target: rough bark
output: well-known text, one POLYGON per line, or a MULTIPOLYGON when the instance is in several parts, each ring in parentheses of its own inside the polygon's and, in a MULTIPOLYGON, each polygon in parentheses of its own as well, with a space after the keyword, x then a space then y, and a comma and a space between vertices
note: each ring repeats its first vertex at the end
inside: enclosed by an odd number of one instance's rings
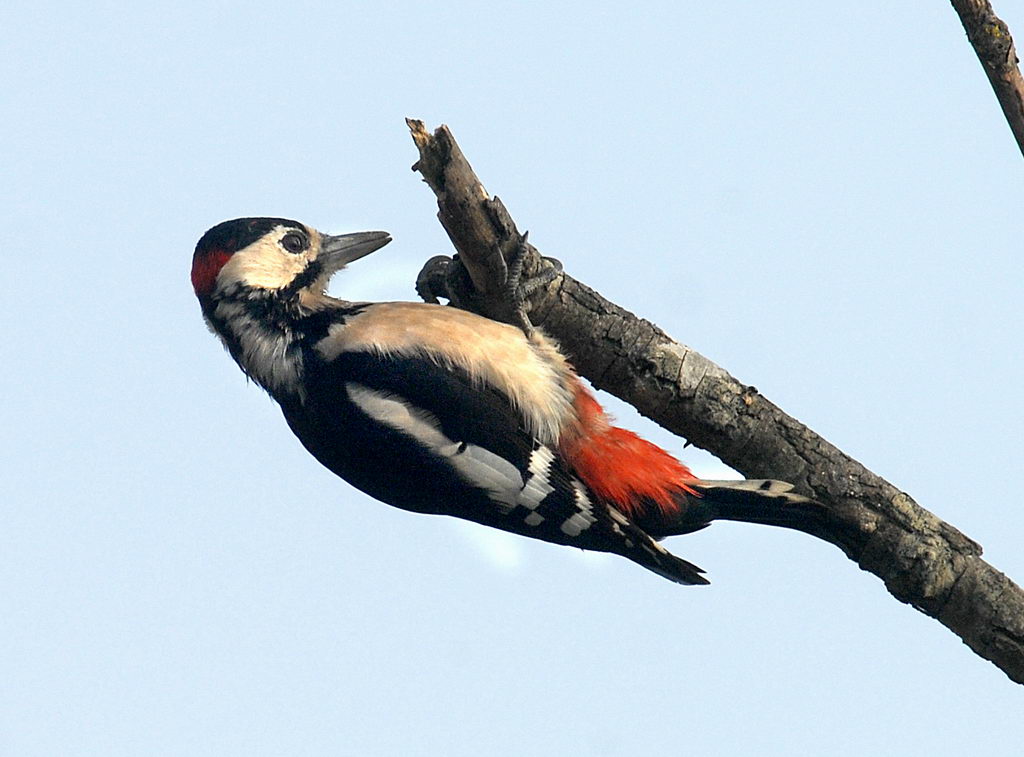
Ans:
POLYGON ((1006 23, 996 16, 988 0, 951 0, 952 5, 958 14, 969 39, 991 84, 1020 150, 1024 154, 1024 80, 1018 67, 1018 60, 1013 41, 1006 23))
MULTIPOLYGON (((706 358, 565 274, 531 296, 531 320, 559 341, 579 372, 597 387, 615 394, 666 428, 709 451, 748 477, 786 480, 827 507, 826 521, 806 524, 805 530, 839 547, 862 568, 880 577, 894 596, 947 626, 978 654, 994 663, 1016 683, 1024 683, 1024 590, 980 558, 982 547, 917 504, 913 499, 854 460, 706 358)), ((519 244, 519 232, 504 206, 484 190, 446 126, 429 133, 421 122, 410 120, 409 125, 421 157, 412 168, 420 172, 437 197, 440 219, 470 274, 478 295, 470 307, 490 317, 509 320, 504 288, 505 263, 501 258, 519 244)), ((527 270, 544 264, 533 249, 527 270)), ((790 524, 792 513, 780 514, 779 525, 790 524)))

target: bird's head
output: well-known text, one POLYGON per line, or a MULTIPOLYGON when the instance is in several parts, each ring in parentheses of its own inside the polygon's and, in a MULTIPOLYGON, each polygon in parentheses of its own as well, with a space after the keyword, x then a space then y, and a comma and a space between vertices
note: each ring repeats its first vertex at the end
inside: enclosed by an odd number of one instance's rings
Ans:
POLYGON ((387 233, 378 231, 329 236, 293 220, 277 218, 241 218, 223 222, 208 230, 198 242, 193 258, 191 278, 196 295, 205 308, 217 299, 230 293, 263 294, 285 298, 299 297, 304 293, 323 294, 331 276, 349 263, 378 249, 392 240, 387 233))

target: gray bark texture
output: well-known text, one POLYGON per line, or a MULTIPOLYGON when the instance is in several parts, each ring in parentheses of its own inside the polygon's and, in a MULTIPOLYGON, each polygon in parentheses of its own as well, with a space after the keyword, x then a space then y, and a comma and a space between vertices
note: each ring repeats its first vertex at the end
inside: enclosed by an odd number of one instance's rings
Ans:
MULTIPOLYGON (((1024 683, 1024 590, 980 558, 981 546, 922 507, 909 496, 861 465, 708 359, 674 340, 653 324, 633 315, 564 273, 530 296, 530 320, 558 341, 578 371, 598 388, 616 395, 665 428, 706 449, 749 478, 771 478, 792 482, 798 491, 822 503, 827 515, 794 526, 791 512, 780 512, 777 525, 792 526, 832 543, 864 569, 881 578, 892 595, 950 628, 976 653, 995 664, 1017 683, 1024 683)), ((460 304, 489 317, 512 322, 505 286, 506 261, 523 239, 503 204, 486 192, 445 125, 430 134, 421 121, 407 121, 421 157, 414 166, 436 195, 441 220, 472 280, 473 298, 460 304)), ((528 274, 547 264, 531 246, 524 270, 528 274)))
POLYGON ((969 40, 977 55, 994 91, 1020 150, 1024 154, 1024 80, 1018 67, 1018 60, 1013 41, 1006 23, 996 16, 988 0, 951 0, 952 5, 958 14, 969 40))

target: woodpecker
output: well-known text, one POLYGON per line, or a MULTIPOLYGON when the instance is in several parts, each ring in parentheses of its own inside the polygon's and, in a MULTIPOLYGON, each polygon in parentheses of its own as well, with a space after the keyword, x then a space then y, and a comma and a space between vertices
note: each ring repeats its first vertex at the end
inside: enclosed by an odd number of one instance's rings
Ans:
POLYGON ((318 461, 356 488, 385 503, 413 512, 450 515, 548 542, 621 555, 677 584, 708 584, 701 568, 669 553, 657 542, 664 537, 698 530, 718 518, 758 522, 768 506, 798 506, 811 501, 790 492, 791 484, 771 480, 713 481, 697 479, 685 465, 657 446, 613 424, 552 340, 539 329, 522 329, 446 305, 410 302, 349 302, 325 293, 332 274, 392 241, 385 231, 329 236, 296 221, 279 218, 241 218, 220 223, 201 236, 194 253, 190 277, 205 320, 245 374, 276 399, 292 432, 318 461))

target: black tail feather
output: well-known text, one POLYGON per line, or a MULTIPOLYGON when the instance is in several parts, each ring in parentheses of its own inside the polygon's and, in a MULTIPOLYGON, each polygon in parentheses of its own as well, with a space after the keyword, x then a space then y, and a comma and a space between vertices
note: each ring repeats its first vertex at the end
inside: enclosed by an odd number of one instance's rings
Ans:
POLYGON ((702 575, 703 569, 670 553, 634 522, 615 508, 609 508, 608 512, 611 518, 611 527, 621 539, 615 540, 622 545, 618 552, 636 563, 673 582, 686 585, 705 585, 711 583, 702 575))
POLYGON ((826 511, 821 504, 809 498, 792 492, 793 485, 784 482, 772 480, 749 479, 747 480, 721 481, 699 480, 690 484, 701 496, 686 495, 679 516, 661 517, 661 528, 644 522, 645 530, 659 537, 688 533, 704 527, 717 519, 784 527, 814 533, 825 517, 826 511))

